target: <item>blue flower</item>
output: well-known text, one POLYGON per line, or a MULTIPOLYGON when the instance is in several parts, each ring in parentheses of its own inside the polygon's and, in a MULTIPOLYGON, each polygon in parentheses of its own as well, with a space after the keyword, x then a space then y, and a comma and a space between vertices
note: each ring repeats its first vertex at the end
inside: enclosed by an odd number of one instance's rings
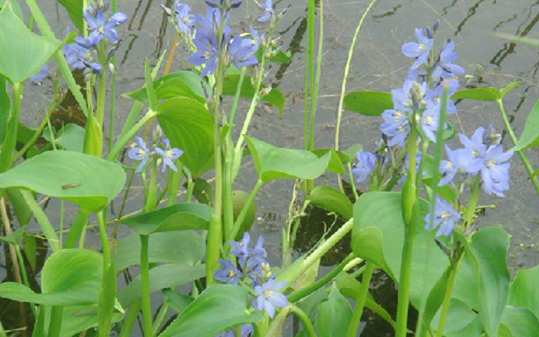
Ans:
POLYGON ((263 247, 264 239, 261 235, 253 248, 250 247, 251 237, 247 231, 239 242, 228 242, 232 247, 231 255, 238 258, 240 266, 245 277, 248 277, 255 282, 260 275, 262 265, 266 263, 265 259, 267 255, 266 251, 263 247))
POLYGON ((489 195, 494 194, 501 197, 504 197, 503 192, 509 189, 509 182, 510 178, 509 173, 510 163, 508 162, 514 153, 511 151, 507 152, 503 152, 503 148, 502 145, 495 145, 488 148, 483 158, 483 162, 484 166, 481 170, 481 174, 483 190, 489 195))
POLYGON ((458 134, 459 139, 463 146, 468 150, 469 150, 474 157, 479 158, 483 157, 486 153, 487 147, 483 142, 484 128, 480 126, 474 133, 471 138, 469 138, 463 134, 458 134))
POLYGON ((217 38, 213 35, 207 36, 199 31, 196 36, 193 42, 197 49, 189 58, 189 62, 197 66, 205 66, 201 73, 201 77, 204 77, 208 74, 214 73, 217 63, 219 55, 219 52, 217 44, 217 38))
POLYGON ((256 286, 254 290, 258 297, 255 300, 255 307, 260 311, 265 311, 272 319, 275 314, 275 308, 282 308, 287 307, 289 303, 287 299, 283 294, 278 292, 280 290, 285 287, 286 283, 287 282, 283 282, 276 284, 274 279, 272 278, 262 285, 256 286))
POLYGON ((501 134, 496 133, 496 132, 492 125, 490 125, 483 133, 483 143, 487 146, 496 145, 500 144, 501 140, 501 134))
POLYGON ((416 61, 413 63, 412 68, 415 69, 419 68, 422 64, 427 64, 433 44, 433 39, 429 38, 425 36, 422 29, 416 27, 415 31, 415 35, 418 42, 411 42, 407 43, 402 46, 402 53, 406 56, 410 58, 416 58, 416 61))
POLYGON ((176 0, 175 8, 176 10, 176 19, 179 31, 191 37, 191 30, 194 26, 194 22, 195 16, 189 13, 191 9, 189 5, 180 2, 176 0))
POLYGON ((49 71, 49 69, 48 64, 46 64, 40 69, 39 73, 34 76, 30 78, 30 81, 37 83, 39 83, 43 81, 43 80, 47 75, 49 71))
POLYGON ((257 20, 260 22, 264 22, 269 21, 274 14, 274 10, 272 0, 266 0, 261 6, 261 8, 264 14, 257 20))
POLYGON ((404 146, 405 142, 410 130, 410 127, 408 119, 405 113, 401 110, 386 110, 381 114, 384 121, 381 126, 381 130, 386 136, 391 137, 388 143, 389 146, 399 145, 400 146, 404 146))
POLYGON ((117 43, 119 40, 117 32, 114 28, 127 20, 127 16, 119 11, 108 18, 103 11, 97 11, 90 7, 83 12, 84 18, 88 25, 89 35, 87 38, 79 37, 75 39, 75 42, 88 49, 97 46, 98 43, 105 39, 112 43, 117 43))
POLYGON ((205 0, 206 4, 211 7, 214 8, 219 8, 223 10, 227 10, 235 8, 237 8, 242 4, 243 0, 205 0))
POLYGON ((138 144, 138 147, 134 147, 128 151, 128 157, 132 159, 140 162, 136 170, 136 174, 137 173, 141 172, 142 169, 146 163, 149 157, 150 153, 144 141, 141 137, 136 137, 136 140, 138 144))
MULTIPOLYGON (((427 107, 430 107, 432 105, 441 105, 441 99, 443 91, 443 84, 441 83, 433 89, 427 90, 425 98, 427 102, 427 107)), ((448 84, 448 97, 451 97, 457 90, 459 86, 458 80, 454 78, 450 78, 445 80, 448 84)), ((456 104, 451 99, 447 99, 447 105, 446 110, 447 114, 453 114, 457 112, 456 104)))
POLYGON ((442 235, 449 236, 452 232, 454 228, 455 223, 459 221, 461 217, 459 213, 454 210, 450 204, 441 198, 437 197, 435 203, 434 210, 431 208, 430 212, 425 216, 424 220, 426 223, 425 230, 429 230, 439 228, 436 234, 436 238, 442 235), (431 212, 434 212, 434 220, 431 227, 430 220, 431 216, 431 212))
POLYGON ((237 242, 233 241, 229 242, 233 249, 231 251, 231 255, 237 258, 241 259, 245 259, 249 256, 250 250, 249 246, 251 240, 249 232, 245 232, 242 239, 241 240, 237 242))
POLYGON ((237 69, 254 65, 258 64, 258 59, 253 55, 258 49, 258 44, 255 40, 249 39, 244 39, 239 36, 235 36, 230 44, 229 49, 229 54, 233 63, 237 69))
POLYGON ((449 160, 442 160, 440 164, 440 172, 444 175, 440 182, 440 186, 445 185, 452 181, 456 173, 475 175, 482 169, 483 165, 482 158, 474 156, 470 150, 465 148, 452 151, 446 144, 446 152, 449 160))
POLYGON ((432 74, 432 78, 436 81, 447 78, 464 75, 465 72, 463 68, 453 63, 458 58, 458 53, 453 51, 454 47, 454 43, 451 39, 445 43, 440 54, 440 59, 436 64, 434 70, 432 74))
POLYGON ((352 172, 357 178, 358 183, 363 181, 368 178, 368 177, 372 172, 376 166, 376 159, 375 155, 369 152, 364 151, 360 151, 357 155, 358 160, 356 166, 352 171, 352 172))
POLYGON ((423 134, 433 142, 436 142, 436 135, 439 123, 439 116, 440 112, 439 110, 439 106, 433 105, 423 112, 420 122, 423 134))
POLYGON ((177 167, 175 165, 173 161, 178 158, 183 154, 183 150, 176 148, 171 148, 169 140, 165 138, 163 142, 165 149, 162 149, 158 147, 155 148, 155 152, 162 158, 163 162, 162 172, 166 171, 167 166, 171 168, 172 170, 177 171, 177 167))
POLYGON ((214 278, 224 283, 233 284, 237 285, 239 283, 239 279, 242 277, 242 273, 231 261, 227 260, 220 259, 220 263, 223 268, 216 271, 214 278))

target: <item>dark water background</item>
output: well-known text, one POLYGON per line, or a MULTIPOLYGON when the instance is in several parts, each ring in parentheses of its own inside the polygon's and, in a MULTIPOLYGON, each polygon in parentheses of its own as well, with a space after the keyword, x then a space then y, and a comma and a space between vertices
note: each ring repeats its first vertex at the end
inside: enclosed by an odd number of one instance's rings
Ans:
MULTIPOLYGON (((505 106, 517 135, 521 133, 528 113, 539 96, 536 75, 539 68, 538 49, 506 42, 493 36, 494 31, 539 39, 539 1, 523 0, 379 0, 367 18, 358 41, 348 83, 348 90, 377 90, 384 91, 401 86, 410 62, 400 52, 401 45, 413 38, 414 28, 430 25, 439 18, 441 23, 436 42, 439 48, 446 38, 454 39, 459 56, 458 63, 464 67, 469 76, 461 81, 463 86, 474 87, 490 86, 502 87, 517 79, 524 83, 505 98, 505 106)), ((291 6, 276 31, 281 37, 282 49, 292 53, 292 62, 285 65, 273 64, 266 82, 281 90, 287 98, 283 120, 276 111, 260 105, 253 119, 251 135, 277 146, 301 148, 303 128, 303 86, 307 5, 307 0, 277 1, 278 9, 291 6)), ((147 56, 153 65, 160 55, 171 46, 176 31, 168 22, 160 4, 171 6, 171 2, 148 0, 119 0, 119 9, 130 18, 119 30, 123 40, 118 52, 117 111, 114 123, 117 134, 132 102, 120 94, 139 88, 144 83, 143 62, 147 56)), ((315 139, 317 147, 331 147, 334 139, 336 110, 343 72, 350 42, 357 23, 368 1, 331 0, 325 2, 325 47, 315 139)), ((480 220, 480 226, 502 226, 513 236, 509 262, 512 268, 530 267, 539 263, 538 242, 539 201, 519 159, 516 155, 511 170, 511 188, 504 199, 481 196, 480 204, 489 206, 480 220)), ((257 199, 258 211, 254 229, 256 235, 264 235, 271 262, 279 265, 281 227, 286 222, 293 185, 292 181, 276 181, 265 185, 257 199)), ((500 131, 504 127, 495 104, 471 101, 459 103, 459 115, 451 117, 458 130, 469 135, 479 126, 492 124, 500 131)), ((367 150, 374 150, 374 142, 380 138, 380 120, 345 112, 341 134, 342 149, 359 142, 367 150)), ((31 126, 37 126, 52 94, 50 81, 40 86, 26 86, 21 116, 23 122, 31 126)), ((245 0, 241 8, 231 15, 235 31, 247 31, 250 25, 255 23, 260 11, 252 0, 245 0)), ((68 20, 63 8, 50 0, 39 3, 58 36, 62 36, 68 20)), ((323 233, 328 222, 317 215, 302 227, 298 240, 304 250, 323 233)), ((254 186, 255 172, 252 163, 246 159, 237 187, 248 190, 254 186)), ((140 182, 136 182, 130 193, 125 213, 136 212, 142 205, 140 182)), ((186 69, 186 50, 177 48, 172 71, 186 69)), ((52 200, 46 210, 52 223, 57 225, 59 202, 52 200)), ((206 10, 202 0, 187 0, 196 13, 206 10)), ((327 266, 336 263, 343 255, 335 251, 324 262, 327 266)), ((6 276, 4 253, 0 253, 0 280, 6 276)), ((58 115, 64 122, 77 119, 75 111, 58 115)), ((392 287, 380 280, 377 292, 383 297, 385 291, 392 287)), ((537 149, 528 153, 535 168, 539 162, 537 149)), ((66 224, 74 217, 75 210, 66 206, 66 224)), ((327 175, 320 182, 335 184, 335 176, 327 175)), ((248 102, 243 102, 238 113, 240 119, 247 109, 248 102)), ((379 332, 370 331, 368 336, 386 336, 381 327, 379 332)), ((87 243, 99 247, 99 241, 90 237, 87 243)), ((512 146, 506 136, 503 141, 507 148, 512 146)), ((34 224, 29 229, 37 234, 39 228, 34 224)), ((0 316, 7 313, 0 307, 0 316)))

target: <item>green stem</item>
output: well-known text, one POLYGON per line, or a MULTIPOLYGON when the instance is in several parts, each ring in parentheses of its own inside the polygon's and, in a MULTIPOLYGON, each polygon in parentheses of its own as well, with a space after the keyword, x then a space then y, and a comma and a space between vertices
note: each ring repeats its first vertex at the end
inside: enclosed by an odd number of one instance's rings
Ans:
POLYGON ((167 303, 163 303, 156 317, 155 322, 153 333, 156 337, 158 335, 159 331, 161 328, 164 321, 167 317, 169 310, 170 309, 168 304, 167 303))
MULTIPOLYGON (((539 182, 538 177, 534 175, 534 171, 530 162, 526 154, 524 148, 523 150, 515 151, 518 153, 525 168, 537 194, 539 195, 539 182)), ((506 129, 513 144, 513 146, 517 144, 518 140, 512 128, 507 116, 503 103, 502 99, 498 99, 496 102, 498 106, 500 112, 506 129)))
POLYGON ((115 143, 113 148, 108 155, 107 160, 112 161, 116 160, 122 150, 125 146, 139 131, 149 120, 156 116, 156 112, 149 110, 143 118, 138 122, 128 131, 115 143))
POLYGON ((23 88, 23 83, 16 83, 12 85, 13 95, 13 102, 10 116, 7 128, 7 132, 2 146, 2 150, 0 154, 0 173, 4 172, 11 167, 13 155, 16 147, 19 118, 23 88))
POLYGON ((106 223, 104 217, 103 211, 101 211, 96 214, 97 216, 98 221, 100 238, 102 245, 104 263, 103 267, 105 272, 107 270, 107 266, 111 263, 110 255, 110 251, 108 241, 108 237, 106 229, 106 223))
POLYGON ((374 269, 374 264, 371 262, 367 262, 365 272, 364 270, 362 282, 360 287, 354 310, 353 315, 349 324, 348 330, 347 337, 356 337, 364 308, 368 293, 369 293, 369 288, 374 269))
POLYGON ((466 212, 463 220, 464 228, 468 228, 473 222, 475 211, 477 207, 478 199, 479 199, 481 179, 480 175, 476 175, 478 176, 475 178, 472 186, 470 199, 469 199, 466 212))
POLYGON ((296 306, 291 306, 291 309, 294 314, 299 318, 303 325, 304 329, 304 330, 309 337, 317 337, 314 327, 310 319, 306 313, 298 307, 296 306))
POLYGON ((48 336, 51 337, 60 337, 61 327, 62 326, 63 310, 64 308, 60 306, 55 306, 51 308, 51 316, 49 325, 48 336))
POLYGON ((228 122, 231 126, 232 127, 234 123, 237 109, 241 95, 242 88, 245 76, 247 69, 246 67, 242 67, 240 72, 240 76, 236 90, 233 102, 228 120, 228 122))
POLYGON ((324 43, 324 1, 319 1, 319 35, 315 77, 314 81, 314 85, 311 89, 310 121, 309 132, 309 148, 311 151, 314 150, 314 128, 317 111, 317 104, 318 100, 320 83, 322 68, 323 51, 324 43))
POLYGON ((118 337, 130 337, 139 312, 141 308, 141 300, 136 300, 138 301, 134 302, 128 310, 126 315, 122 323, 122 327, 120 333, 118 337))
MULTIPOLYGON (((101 128, 103 127, 104 122, 105 106, 106 100, 107 78, 107 72, 108 70, 106 66, 105 62, 102 62, 103 69, 101 73, 99 74, 98 79, 98 89, 96 103, 96 112, 95 116, 101 128)), ((100 58, 105 58, 101 55, 105 52, 103 43, 101 43, 98 48, 99 50, 100 58)))
POLYGON ((88 218, 91 213, 88 209, 80 208, 77 216, 73 222, 69 231, 64 247, 69 249, 70 248, 75 248, 76 245, 86 224, 87 224, 88 218))
POLYGON ((248 197, 244 205, 235 222, 230 236, 231 240, 235 240, 236 237, 239 232, 240 228, 246 217, 249 211, 249 209, 253 203, 257 195, 264 183, 262 180, 258 180, 254 188, 251 193, 248 197))
POLYGON ((460 260, 460 256, 452 265, 452 269, 449 276, 444 297, 442 304, 442 309, 438 326, 436 332, 436 337, 443 337, 443 331, 446 321, 449 310, 455 279, 458 269, 460 260))
POLYGON ((330 272, 312 284, 295 292, 291 293, 288 297, 289 302, 294 303, 306 297, 319 289, 330 282, 332 280, 345 268, 347 264, 355 258, 354 254, 351 253, 338 265, 330 272))
MULTIPOLYGON (((114 130, 115 108, 116 97, 116 53, 112 57, 111 63, 113 71, 112 70, 111 77, 110 100, 109 123, 109 136, 108 147, 109 153, 112 148, 113 144, 114 130)), ((116 13, 118 11, 117 6, 117 0, 112 0, 112 13, 116 13)))
MULTIPOLYGON (((355 200, 359 199, 359 195, 358 195, 355 183, 355 178, 353 175, 352 171, 352 167, 350 163, 347 164, 349 179, 350 183, 355 200)), ((340 175, 338 175, 339 183, 340 181, 340 175)))
POLYGON ((148 252, 149 240, 149 235, 140 235, 141 247, 140 275, 141 279, 141 299, 142 303, 143 325, 143 331, 145 337, 152 337, 153 333, 152 323, 152 319, 151 300, 149 286, 149 256, 148 252))
POLYGON ((168 196, 166 203, 166 207, 174 205, 178 194, 178 191, 181 185, 183 174, 183 165, 180 160, 176 160, 177 171, 169 170, 168 194, 168 196))
POLYGON ((187 189, 185 199, 186 202, 191 202, 193 194, 195 183, 191 176, 189 176, 187 180, 187 189))
POLYGON ((314 46, 315 24, 315 0, 308 0, 307 35, 307 46, 305 64, 304 105, 304 149, 308 151, 309 145, 309 121, 310 117, 309 102, 309 98, 312 97, 312 92, 314 84, 314 46))

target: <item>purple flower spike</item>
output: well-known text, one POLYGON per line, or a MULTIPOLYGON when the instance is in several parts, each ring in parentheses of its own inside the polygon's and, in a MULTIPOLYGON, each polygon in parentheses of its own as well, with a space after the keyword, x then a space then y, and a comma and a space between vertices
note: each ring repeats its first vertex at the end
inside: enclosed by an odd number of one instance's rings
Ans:
POLYGON ((109 18, 108 18, 103 11, 96 11, 93 7, 88 7, 83 13, 84 18, 88 25, 89 34, 88 38, 77 38, 76 42, 87 48, 95 47, 98 43, 105 39, 114 44, 118 42, 119 40, 115 27, 122 24, 127 20, 127 16, 125 14, 118 12, 114 14, 109 18))
POLYGON ((255 300, 255 307, 260 311, 265 311, 272 319, 275 314, 275 308, 282 308, 287 307, 289 303, 286 297, 282 294, 277 291, 285 287, 286 282, 282 282, 278 284, 275 283, 275 279, 272 278, 262 285, 255 286, 255 290, 257 297, 255 300))
POLYGON ((233 63, 236 67, 238 69, 258 64, 258 59, 253 55, 258 49, 258 44, 256 41, 249 39, 244 39, 239 36, 235 36, 230 44, 229 49, 229 53, 233 63))
POLYGON ((372 153, 364 151, 360 151, 357 155, 358 160, 356 166, 352 171, 352 172, 357 178, 358 183, 363 181, 368 178, 368 177, 372 172, 376 166, 376 157, 372 153))
POLYGON ((431 106, 424 111, 421 118, 421 127, 423 132, 425 136, 435 143, 436 141, 436 135, 439 123, 439 106, 431 106))
POLYGON ((197 37, 192 41, 197 48, 197 49, 189 58, 189 62, 197 66, 201 66, 204 65, 204 68, 201 73, 201 77, 204 77, 208 74, 212 74, 215 70, 217 62, 219 52, 217 46, 217 41, 214 35, 208 38, 197 33, 197 37))
POLYGON ((399 145, 400 146, 404 146, 405 142, 410 130, 410 126, 407 118, 405 114, 402 110, 387 110, 382 113, 382 115, 384 122, 381 126, 381 130, 386 136, 391 137, 388 143, 389 146, 399 145))
POLYGON ((425 36, 422 29, 416 27, 415 34, 416 38, 418 42, 411 42, 407 43, 402 46, 402 53, 406 56, 410 58, 415 58, 416 60, 412 66, 413 69, 418 69, 422 64, 427 64, 432 46, 433 46, 433 39, 429 38, 425 36))
POLYGON ((191 36, 191 30, 194 26, 194 22, 195 16, 189 13, 191 9, 189 5, 181 3, 178 1, 176 1, 175 10, 176 8, 176 18, 178 26, 179 31, 187 35, 191 36))
POLYGON ((241 272, 231 261, 227 260, 220 259, 220 262, 223 268, 216 271, 214 278, 224 283, 237 285, 239 283, 239 279, 243 276, 241 272))
POLYGON ((430 230, 438 228, 436 235, 437 238, 442 235, 449 236, 453 231, 456 222, 460 221, 460 214, 454 210, 450 204, 441 198, 437 197, 434 208, 425 216, 424 220, 426 223, 425 230, 430 230), (434 221, 431 228, 430 222, 431 212, 434 212, 434 221))
POLYGON ((464 69, 460 66, 452 63, 458 58, 458 53, 454 52, 454 43, 451 39, 445 43, 440 55, 440 59, 437 63, 432 74, 432 78, 436 81, 447 78, 464 75, 465 73, 464 69))
POLYGON ((176 148, 171 148, 170 145, 169 140, 165 138, 164 140, 165 150, 158 147, 155 148, 155 152, 162 158, 163 162, 162 172, 165 172, 167 167, 170 167, 172 170, 177 171, 177 167, 175 165, 173 161, 178 158, 183 154, 183 150, 176 148))
POLYGON ((206 4, 212 8, 219 8, 223 10, 227 10, 237 8, 242 4, 243 0, 205 0, 206 4))
POLYGON ((128 157, 133 160, 140 161, 140 162, 136 170, 136 173, 140 173, 142 169, 146 163, 149 157, 150 153, 144 141, 141 137, 136 137, 136 140, 139 146, 138 147, 134 147, 128 151, 128 157))
POLYGON ((470 150, 465 148, 452 151, 447 145, 446 150, 448 156, 448 160, 442 160, 440 166, 440 172, 444 175, 440 182, 440 186, 446 185, 451 182, 454 177, 457 173, 468 174, 475 176, 482 169, 483 165, 482 158, 475 157, 470 150))
POLYGON ((483 190, 489 195, 494 194, 501 197, 505 197, 503 192, 509 189, 509 182, 510 178, 509 173, 510 163, 508 162, 514 153, 511 151, 507 152, 503 152, 503 148, 502 145, 496 145, 488 148, 483 159, 484 166, 481 170, 481 176, 483 183, 483 190))
POLYGON ((471 138, 469 138, 463 134, 458 135, 460 141, 465 148, 470 151, 473 156, 477 158, 483 157, 485 154, 487 149, 486 144, 485 146, 483 142, 484 128, 480 126, 474 133, 471 138))
POLYGON ((257 20, 260 22, 265 22, 269 21, 274 14, 275 13, 274 10, 272 0, 266 0, 261 6, 261 8, 264 14, 257 20))

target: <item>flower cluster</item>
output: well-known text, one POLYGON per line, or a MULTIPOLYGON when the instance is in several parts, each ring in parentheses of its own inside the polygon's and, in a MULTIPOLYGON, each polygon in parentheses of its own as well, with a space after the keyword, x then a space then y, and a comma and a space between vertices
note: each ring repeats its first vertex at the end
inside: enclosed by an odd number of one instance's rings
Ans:
MULTIPOLYGON (((415 33, 417 42, 408 42, 401 47, 404 55, 415 60, 402 87, 391 91, 393 104, 393 108, 383 112, 382 117, 384 121, 381 126, 381 130, 385 136, 389 137, 388 146, 404 146, 412 124, 411 117, 416 115, 417 121, 424 137, 433 142, 436 142, 436 133, 438 129, 443 83, 448 87, 449 97, 459 88, 457 77, 464 74, 463 68, 453 63, 458 56, 454 50, 454 43, 450 40, 446 41, 437 58, 433 57, 434 36, 439 24, 435 24, 432 30, 429 26, 425 30, 418 28, 415 33)), ((447 106, 447 114, 456 113, 456 105, 449 99, 447 106)))
POLYGON ((433 229, 438 228, 436 235, 438 237, 442 235, 448 236, 452 233, 456 223, 461 219, 460 214, 456 211, 453 208, 448 202, 438 197, 437 196, 434 208, 425 216, 424 220, 426 224, 425 226, 425 230, 429 230, 433 229), (430 212, 434 212, 434 220, 431 226, 431 219, 432 213, 430 212))
POLYGON ((357 155, 357 161, 353 170, 352 168, 352 172, 357 178, 357 183, 361 182, 367 179, 373 171, 377 164, 377 160, 375 155, 369 152, 364 151, 360 151, 357 155))
POLYGON ((133 160, 140 162, 136 170, 137 174, 141 172, 149 159, 155 156, 162 161, 162 172, 166 171, 167 167, 177 172, 177 168, 172 160, 179 158, 183 153, 183 151, 177 148, 171 148, 169 140, 163 136, 158 136, 155 141, 153 150, 150 150, 144 141, 141 137, 136 137, 136 143, 133 144, 128 152, 128 157, 133 160))
POLYGON ((239 284, 239 283, 251 285, 257 296, 253 300, 253 304, 256 309, 260 311, 265 311, 270 317, 274 317, 275 313, 275 308, 282 308, 288 306, 288 299, 280 292, 285 286, 285 282, 277 283, 271 272, 270 267, 266 260, 267 253, 263 247, 264 241, 262 236, 259 237, 254 246, 251 246, 251 238, 249 233, 245 233, 242 239, 238 242, 229 242, 232 247, 231 255, 237 259, 238 266, 232 262, 227 260, 220 260, 222 268, 215 273, 215 279, 228 284, 239 284))

